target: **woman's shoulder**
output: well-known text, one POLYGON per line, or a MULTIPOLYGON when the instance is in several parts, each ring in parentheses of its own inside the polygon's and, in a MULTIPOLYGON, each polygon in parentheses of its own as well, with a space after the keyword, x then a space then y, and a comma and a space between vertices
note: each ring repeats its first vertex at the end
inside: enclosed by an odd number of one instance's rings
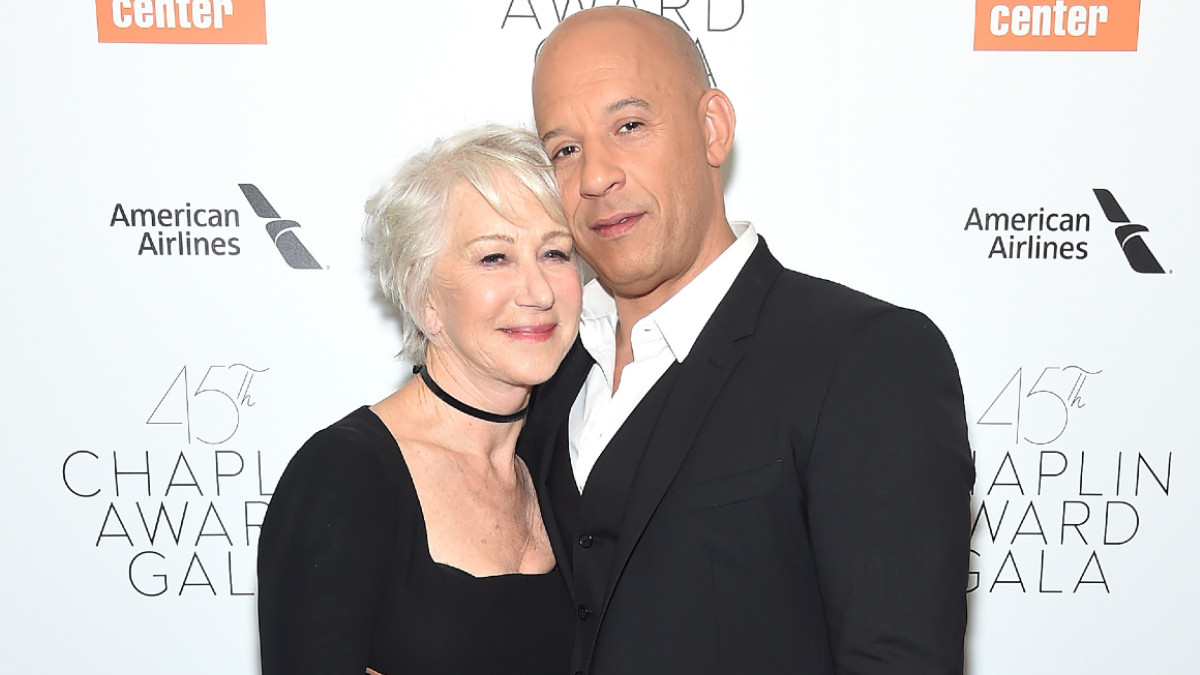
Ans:
POLYGON ((404 469, 402 456, 391 433, 381 420, 366 406, 362 406, 329 426, 313 434, 292 457, 284 474, 303 474, 308 481, 326 482, 356 477, 373 482, 381 480, 392 483, 404 469))
POLYGON ((385 424, 369 407, 364 405, 325 428, 315 433, 302 447, 299 453, 323 456, 332 456, 350 461, 365 460, 374 456, 389 456, 397 452, 395 439, 385 424))

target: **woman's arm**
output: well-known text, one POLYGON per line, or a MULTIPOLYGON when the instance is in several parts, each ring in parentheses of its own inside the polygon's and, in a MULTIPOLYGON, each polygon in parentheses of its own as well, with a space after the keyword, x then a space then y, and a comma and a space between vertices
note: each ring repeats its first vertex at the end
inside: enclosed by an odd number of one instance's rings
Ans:
POLYGON ((278 484, 263 523, 258 552, 258 606, 262 675, 361 675, 367 667, 372 629, 385 586, 387 563, 394 540, 394 501, 377 452, 354 430, 334 427, 316 434, 293 457, 278 484))

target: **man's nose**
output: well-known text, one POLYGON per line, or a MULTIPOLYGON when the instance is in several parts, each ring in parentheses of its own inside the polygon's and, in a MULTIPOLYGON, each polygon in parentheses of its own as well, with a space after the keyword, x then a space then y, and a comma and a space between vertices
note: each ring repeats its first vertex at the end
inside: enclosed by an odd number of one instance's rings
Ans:
POLYGON ((580 185, 580 195, 586 197, 602 197, 618 187, 624 182, 624 172, 616 160, 615 154, 602 143, 592 143, 582 153, 582 163, 580 185))

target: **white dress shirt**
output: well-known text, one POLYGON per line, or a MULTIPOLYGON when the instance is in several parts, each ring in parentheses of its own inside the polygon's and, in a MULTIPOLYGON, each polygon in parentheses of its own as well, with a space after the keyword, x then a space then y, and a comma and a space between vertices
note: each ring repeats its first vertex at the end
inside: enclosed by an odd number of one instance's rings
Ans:
POLYGON ((582 343, 595 362, 570 411, 569 424, 569 447, 571 463, 577 486, 582 494, 588 476, 609 441, 644 397, 673 363, 684 361, 704 327, 757 245, 757 235, 752 225, 746 222, 730 222, 737 239, 681 290, 633 326, 631 336, 634 360, 623 368, 619 389, 613 394, 612 385, 615 372, 617 311, 614 299, 594 280, 585 287, 579 333, 582 343))

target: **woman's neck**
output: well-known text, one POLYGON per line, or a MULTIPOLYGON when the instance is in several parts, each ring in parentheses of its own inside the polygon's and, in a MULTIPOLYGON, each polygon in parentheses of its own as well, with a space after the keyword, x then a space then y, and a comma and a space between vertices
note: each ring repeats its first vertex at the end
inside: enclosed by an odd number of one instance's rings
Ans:
POLYGON ((452 407, 435 395, 419 377, 414 377, 396 392, 371 408, 395 434, 419 441, 423 445, 461 456, 472 466, 482 469, 487 466, 501 475, 512 476, 514 471, 516 441, 523 424, 523 420, 506 423, 496 423, 475 418, 452 407))

